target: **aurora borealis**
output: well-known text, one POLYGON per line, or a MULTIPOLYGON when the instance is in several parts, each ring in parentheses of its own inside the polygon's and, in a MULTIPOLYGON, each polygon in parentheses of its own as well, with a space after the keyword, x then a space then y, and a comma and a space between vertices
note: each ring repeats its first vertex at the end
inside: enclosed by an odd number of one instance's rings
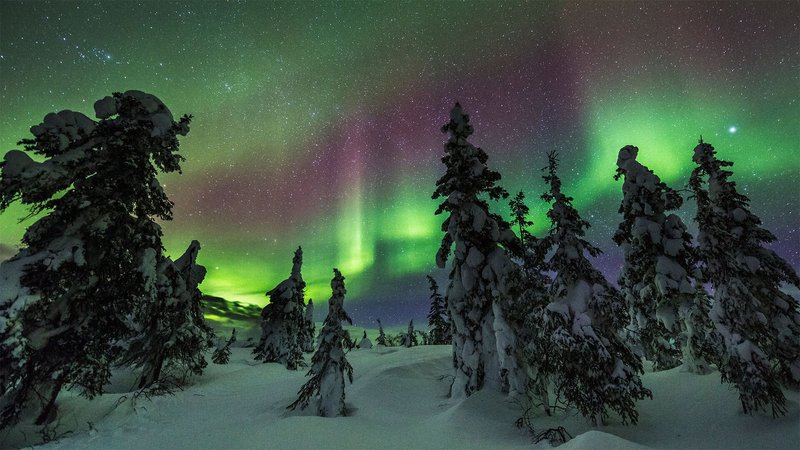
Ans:
MULTIPOLYGON (((734 179, 768 229, 777 235, 778 254, 800 267, 800 203, 798 143, 800 139, 800 9, 799 2, 367 2, 1 2, 0 9, 0 151, 11 150, 46 113, 68 108, 92 115, 92 102, 113 92, 137 89, 159 96, 175 114, 194 114, 191 132, 182 140, 183 174, 161 177, 174 204, 174 220, 163 225, 166 250, 176 256, 195 238, 203 245, 198 261, 209 269, 201 289, 210 295, 264 305, 264 292, 289 275, 293 250, 302 244, 307 293, 319 306, 330 297, 331 267, 338 267, 347 279, 346 307, 357 323, 380 317, 388 324, 423 318, 427 310, 427 273, 444 280, 447 272, 435 269, 434 256, 442 235, 431 194, 444 166, 440 162, 445 136, 438 131, 456 99, 469 111, 476 131, 472 141, 489 152, 489 166, 503 175, 500 184, 511 192, 525 191, 538 235, 546 229, 540 172, 547 150, 559 150, 565 191, 592 226, 589 238, 607 252, 596 261, 615 280, 621 253, 610 240, 617 223, 621 183, 613 180, 617 150, 628 143, 640 147, 640 160, 672 186, 682 189, 692 168, 691 150, 701 134, 723 157, 734 161, 734 179)), ((17 204, 0 216, 0 259, 11 256, 29 222, 17 223, 26 210, 17 204)), ((692 213, 690 200, 683 212, 688 223, 692 213)), ((506 203, 493 205, 505 215, 506 203)))

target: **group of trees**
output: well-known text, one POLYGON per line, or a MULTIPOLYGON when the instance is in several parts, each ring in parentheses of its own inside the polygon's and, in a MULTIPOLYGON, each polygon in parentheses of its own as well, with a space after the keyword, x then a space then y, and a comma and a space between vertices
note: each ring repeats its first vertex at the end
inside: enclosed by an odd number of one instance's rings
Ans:
POLYGON ((682 197, 637 160, 638 148, 628 145, 619 151, 616 179, 623 178, 621 222, 613 240, 623 249, 625 263, 616 288, 590 262, 601 251, 584 238, 590 224, 577 213, 558 176, 558 154, 550 153, 543 177, 547 187, 541 198, 549 204, 550 230, 540 239, 529 233, 528 209, 522 191, 510 201, 512 223, 491 212, 485 198, 498 201, 509 196, 497 183, 501 176, 487 167, 488 154, 467 141, 474 130, 458 102, 442 130, 449 135, 442 160, 447 170, 437 182, 433 198, 443 198, 435 214, 448 213, 442 225, 444 236, 436 259, 440 268, 453 256, 444 303, 453 334, 455 380, 450 390, 453 397, 467 396, 489 385, 531 399, 550 414, 554 406, 573 406, 592 422, 604 422, 614 410, 624 423, 637 423, 636 401, 652 395, 642 384, 643 358, 652 362, 654 370, 664 370, 683 364, 694 373, 708 373, 713 362, 724 380, 737 386, 745 413, 770 408, 774 416, 787 411, 781 386, 797 386, 800 381, 800 317, 797 300, 781 290, 782 284, 800 285, 793 267, 763 245, 775 240, 748 208, 749 201, 729 178, 731 162, 718 159, 713 147, 701 140, 692 157, 696 165, 688 182, 697 206, 696 224, 699 230, 696 243, 675 211, 684 203, 682 197))
MULTIPOLYGON (((529 232, 528 208, 522 191, 510 201, 511 223, 490 210, 488 201, 508 198, 508 192, 497 184, 501 175, 487 168, 488 153, 468 142, 474 128, 458 103, 444 128, 446 173, 437 181, 433 199, 443 199, 435 214, 447 214, 436 262, 442 268, 451 260, 446 296, 432 277, 428 333, 415 330, 411 321, 406 332, 387 337, 380 322, 376 345, 416 345, 452 343, 455 375, 450 395, 463 398, 487 386, 537 401, 549 415, 555 406, 571 405, 593 422, 604 422, 613 410, 624 423, 637 421, 636 401, 652 395, 641 383, 644 358, 658 371, 684 364, 691 372, 708 373, 715 364, 723 380, 737 386, 744 412, 770 409, 775 416, 787 411, 782 386, 800 386, 800 317, 797 300, 781 290, 783 283, 800 287, 794 268, 763 245, 776 239, 749 209, 749 199, 737 191, 728 162, 717 158, 714 148, 701 140, 695 148, 689 186, 697 206, 695 241, 676 212, 685 200, 637 160, 638 148, 630 145, 620 149, 615 179, 622 179, 621 222, 613 238, 626 258, 616 289, 590 262, 601 251, 584 238, 588 226, 561 187, 557 154, 550 153, 543 177, 547 187, 541 198, 549 204, 550 231, 540 239, 529 232)), ((40 402, 39 424, 51 421, 61 388, 75 388, 88 398, 101 394, 115 365, 140 368, 139 388, 182 380, 206 368, 205 352, 213 346, 214 333, 203 320, 199 285, 207 272, 197 261, 200 244, 196 241, 175 261, 165 255, 157 219, 170 220, 173 208, 155 175, 180 170, 179 137, 188 134, 191 115, 176 120, 157 97, 135 90, 99 99, 94 105, 97 121, 73 110, 50 114, 30 130, 34 137, 20 142, 37 160, 20 150, 9 151, 0 165, 0 213, 17 201, 30 206, 32 216, 48 211, 25 231, 20 252, 0 265, 0 429, 16 423, 29 402, 40 402)), ((344 355, 349 349, 373 347, 365 332, 358 345, 341 325, 352 322, 344 309, 344 276, 335 268, 328 314, 316 340, 311 299, 305 304, 301 248, 297 247, 290 276, 267 293, 271 300, 262 311, 262 337, 253 352, 257 360, 280 363, 292 370, 305 366, 303 355, 314 351, 307 381, 289 408, 306 408, 313 401, 320 416, 345 415, 344 379, 353 380, 353 369, 344 355)), ((236 331, 212 356, 214 363, 227 364, 236 331)))
POLYGON ((103 98, 94 104, 97 121, 77 112, 67 110, 46 115, 43 122, 31 128, 33 138, 20 141, 26 151, 10 150, 0 165, 0 213, 16 201, 30 206, 31 216, 48 211, 25 231, 22 250, 0 265, 0 429, 15 423, 31 400, 40 402, 39 425, 48 422, 55 413, 56 398, 63 387, 75 388, 89 398, 102 393, 114 365, 130 365, 142 368, 139 387, 167 381, 181 381, 187 374, 200 373, 207 364, 202 352, 210 346, 214 333, 203 321, 198 287, 206 270, 195 262, 200 246, 195 240, 183 255, 174 261, 164 254, 161 229, 154 219, 170 220, 173 208, 155 175, 180 170, 179 137, 189 133, 190 115, 175 121, 169 109, 155 96, 134 90, 103 98), (36 161, 25 152, 37 155, 36 161))

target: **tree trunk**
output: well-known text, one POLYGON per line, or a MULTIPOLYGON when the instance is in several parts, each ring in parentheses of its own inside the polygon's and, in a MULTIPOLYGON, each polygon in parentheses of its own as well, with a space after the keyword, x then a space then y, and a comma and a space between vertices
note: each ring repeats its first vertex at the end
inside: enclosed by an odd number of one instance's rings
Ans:
POLYGON ((159 380, 164 360, 163 351, 159 351, 152 362, 148 362, 144 367, 140 378, 139 389, 147 387, 159 380))
POLYGON ((44 425, 51 422, 55 417, 57 409, 56 406, 56 400, 64 383, 63 379, 59 378, 55 383, 52 390, 48 401, 43 408, 40 414, 37 418, 35 422, 36 425, 44 425))

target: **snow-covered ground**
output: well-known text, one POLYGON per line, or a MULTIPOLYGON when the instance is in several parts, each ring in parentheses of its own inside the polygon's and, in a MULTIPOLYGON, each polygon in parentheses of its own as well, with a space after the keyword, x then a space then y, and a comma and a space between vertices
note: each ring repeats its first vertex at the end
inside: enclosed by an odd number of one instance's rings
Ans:
MULTIPOLYGON (((353 449, 397 448, 408 449, 482 449, 549 448, 547 442, 533 446, 528 436, 513 425, 522 411, 498 392, 482 391, 461 402, 447 399, 452 357, 450 346, 421 346, 412 348, 384 347, 349 352, 348 358, 354 368, 354 382, 346 387, 349 417, 321 418, 308 411, 286 411, 305 379, 305 371, 289 371, 277 364, 255 363, 248 348, 234 348, 230 365, 209 364, 205 374, 185 390, 159 397, 133 399, 128 389, 134 378, 125 372, 117 375, 109 393, 90 401, 65 391, 60 398, 60 421, 56 434, 61 436, 44 448, 85 449, 196 449, 200 448, 353 449)), ((594 428, 572 413, 554 417, 534 417, 536 429, 563 425, 575 438, 559 448, 568 449, 712 448, 727 449, 795 448, 800 439, 800 393, 787 391, 789 411, 785 417, 775 419, 763 414, 747 417, 740 410, 736 392, 728 385, 720 384, 718 372, 703 376, 686 373, 678 369, 644 375, 643 382, 653 391, 654 399, 639 402, 640 420, 637 426, 623 426, 612 419, 611 424, 594 428)), ((0 448, 19 447, 41 440, 37 428, 19 427, 11 432, 0 432, 0 448)))

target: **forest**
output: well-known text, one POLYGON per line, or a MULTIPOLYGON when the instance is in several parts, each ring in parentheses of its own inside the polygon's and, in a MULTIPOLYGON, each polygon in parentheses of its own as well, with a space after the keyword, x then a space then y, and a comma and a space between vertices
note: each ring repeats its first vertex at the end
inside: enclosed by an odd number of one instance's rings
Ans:
MULTIPOLYGON (((333 267, 326 317, 319 327, 314 321, 314 303, 305 299, 302 246, 294 252, 289 277, 264 293, 270 298, 260 314, 260 340, 248 344, 249 359, 307 375, 294 400, 278 406, 282 410, 298 410, 324 417, 352 416, 346 393, 359 384, 351 353, 430 345, 451 348, 449 374, 443 374, 448 402, 461 402, 488 390, 522 406, 516 424, 536 443, 562 444, 574 437, 564 425, 538 426, 539 420, 578 414, 592 427, 637 424, 642 418, 637 405, 656 394, 643 380, 645 368, 653 374, 679 368, 696 377, 713 375, 736 391, 738 402, 725 407, 753 416, 765 414, 778 420, 797 407, 786 395, 800 388, 800 307, 788 289, 800 287, 796 270, 768 245, 776 241, 737 186, 732 162, 719 158, 714 147, 702 138, 687 153, 694 164, 687 189, 669 186, 637 159, 641 150, 632 144, 619 148, 615 175, 620 182, 619 225, 612 239, 625 258, 618 280, 609 280, 592 262, 601 250, 585 236, 590 223, 581 216, 561 179, 560 155, 554 151, 542 153, 543 202, 548 205, 546 233, 534 235, 524 192, 512 196, 501 186, 501 174, 491 169, 489 153, 469 142, 475 130, 465 109, 455 102, 444 125, 443 175, 431 187, 441 221, 441 247, 431 248, 430 257, 448 275, 445 289, 428 276, 431 293, 427 329, 417 330, 411 321, 407 330, 387 335, 381 323, 377 338, 356 334, 346 306, 346 274, 333 267), (694 237, 677 212, 690 201, 696 210, 694 237), (501 201, 511 208, 509 221, 496 212, 501 201)), ((180 140, 190 132, 191 114, 176 118, 157 96, 132 89, 94 102, 94 119, 70 109, 46 115, 0 164, 0 213, 14 204, 24 204, 35 221, 26 230, 18 253, 0 264, 0 434, 26 425, 41 431, 41 441, 56 440, 60 398, 72 392, 89 399, 102 398, 120 368, 136 377, 129 394, 149 398, 173 395, 201 381, 210 365, 228 365, 238 344, 236 333, 219 337, 205 317, 201 285, 207 269, 197 262, 202 244, 194 239, 178 259, 166 256, 161 223, 172 219, 174 206, 158 178, 160 174, 181 172, 180 140)))

